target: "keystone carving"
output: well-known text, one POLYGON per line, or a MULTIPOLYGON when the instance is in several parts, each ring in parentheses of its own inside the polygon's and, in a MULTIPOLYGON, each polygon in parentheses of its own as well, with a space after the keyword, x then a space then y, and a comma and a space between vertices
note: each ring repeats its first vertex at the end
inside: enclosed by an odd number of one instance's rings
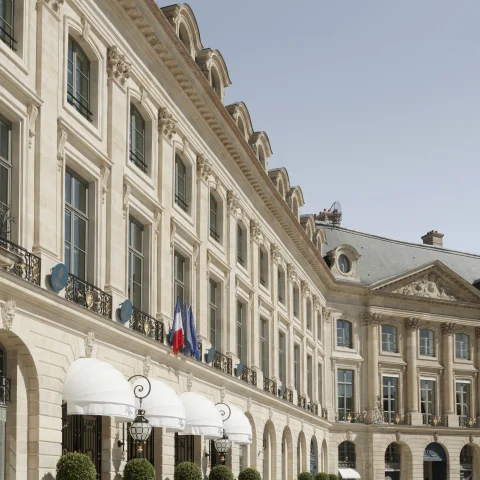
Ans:
POLYGON ((418 330, 418 323, 419 319, 417 318, 411 317, 405 320, 405 326, 406 330, 414 331, 418 330))
POLYGON ((91 25, 86 15, 83 15, 81 20, 82 26, 82 38, 86 41, 88 41, 89 33, 90 35, 91 25))
POLYGON ((159 125, 158 129, 159 133, 165 135, 170 141, 177 132, 177 121, 173 117, 173 115, 169 112, 167 108, 161 107, 159 110, 159 114, 158 119, 159 125))
POLYGON ((92 356, 94 346, 95 342, 95 336, 93 332, 88 332, 88 333, 85 339, 85 354, 86 358, 91 358, 92 356))
POLYGON ((315 311, 317 311, 317 312, 321 310, 321 304, 320 299, 318 295, 314 294, 312 298, 313 299, 313 303, 315 311))
POLYGON ((292 263, 288 263, 287 266, 287 277, 289 281, 293 283, 297 281, 297 273, 295 267, 292 263))
POLYGON ((212 170, 211 165, 209 161, 203 154, 199 154, 197 157, 197 174, 202 178, 207 181, 212 172, 212 170))
POLYGON ((6 330, 11 331, 16 311, 16 302, 13 300, 7 300, 2 307, 2 312, 3 328, 6 330))
POLYGON ((455 325, 454 323, 442 323, 441 326, 441 331, 443 335, 453 335, 454 331, 455 325))
POLYGON ((123 204, 123 214, 124 220, 127 216, 127 214, 129 206, 129 199, 131 191, 131 189, 130 185, 126 185, 125 183, 124 187, 123 204))
POLYGON ((106 195, 108 192, 108 181, 111 171, 109 167, 105 165, 103 165, 101 170, 102 186, 102 202, 104 205, 105 201, 106 195))
POLYGON ((60 172, 63 167, 64 162, 65 158, 65 147, 67 140, 67 132, 61 127, 60 123, 60 119, 58 119, 57 124, 58 125, 57 132, 57 155, 58 169, 60 172))
POLYGON ((151 367, 151 358, 150 356, 146 356, 144 360, 143 369, 143 375, 147 377, 149 376, 151 367))
POLYGON ((363 313, 361 313, 360 316, 361 319, 364 323, 364 325, 378 326, 380 323, 381 319, 381 315, 377 313, 367 312, 363 313))

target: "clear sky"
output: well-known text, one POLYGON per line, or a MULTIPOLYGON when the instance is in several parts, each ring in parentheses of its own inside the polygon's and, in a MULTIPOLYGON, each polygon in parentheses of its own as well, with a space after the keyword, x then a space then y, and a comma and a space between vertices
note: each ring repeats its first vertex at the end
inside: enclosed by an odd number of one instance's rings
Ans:
MULTIPOLYGON (((220 50, 225 59, 232 82, 226 93, 226 104, 242 100, 247 104, 255 130, 266 130, 274 150, 268 168, 287 167, 292 185, 301 185, 306 203, 301 213, 315 213, 339 200, 343 208, 343 227, 408 241, 421 242, 420 237, 432 228, 444 233, 444 247, 480 253, 479 175, 480 167, 480 2, 476 0, 356 0, 235 0, 189 0, 199 25, 203 46, 220 50)), ((169 5, 168 1, 159 1, 160 6, 169 5)))

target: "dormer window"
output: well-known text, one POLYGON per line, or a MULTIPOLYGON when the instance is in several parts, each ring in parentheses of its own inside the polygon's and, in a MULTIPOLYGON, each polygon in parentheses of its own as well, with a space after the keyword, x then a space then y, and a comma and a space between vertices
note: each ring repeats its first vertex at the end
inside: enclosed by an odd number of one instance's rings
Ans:
POLYGON ((340 280, 352 282, 360 282, 360 277, 358 269, 358 259, 361 257, 355 248, 347 244, 343 244, 328 252, 327 253, 328 261, 333 275, 340 280))
POLYGON ((340 271, 345 274, 349 273, 351 269, 351 263, 347 256, 343 254, 339 256, 338 263, 340 271))

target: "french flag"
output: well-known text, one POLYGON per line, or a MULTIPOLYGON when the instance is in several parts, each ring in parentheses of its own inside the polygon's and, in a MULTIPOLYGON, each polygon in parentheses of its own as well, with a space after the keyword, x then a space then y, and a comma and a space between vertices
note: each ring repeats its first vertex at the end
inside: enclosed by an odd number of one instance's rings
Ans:
POLYGON ((172 334, 173 338, 172 341, 173 353, 178 356, 180 349, 184 344, 184 334, 180 301, 178 296, 175 309, 172 330, 172 334))

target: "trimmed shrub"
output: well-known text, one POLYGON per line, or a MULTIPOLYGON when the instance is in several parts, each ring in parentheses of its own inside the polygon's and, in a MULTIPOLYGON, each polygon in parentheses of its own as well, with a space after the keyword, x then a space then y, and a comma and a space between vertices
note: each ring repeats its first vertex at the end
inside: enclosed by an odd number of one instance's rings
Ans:
POLYGON ((223 465, 217 465, 212 468, 209 475, 209 480, 234 480, 233 474, 232 472, 227 466, 223 465))
POLYGON ((329 480, 339 480, 337 475, 335 474, 329 474, 329 480))
POLYGON ((74 452, 76 453, 68 453, 61 456, 57 463, 56 474, 56 480, 76 480, 81 478, 83 480, 96 480, 97 474, 95 466, 89 456, 85 454, 74 452))
POLYGON ((240 473, 238 477, 238 480, 262 480, 261 477, 260 473, 254 468, 247 468, 240 472, 240 473))
POLYGON ((330 478, 329 474, 321 472, 315 475, 314 480, 330 480, 330 478))
POLYGON ((298 479, 299 480, 314 480, 314 479, 313 475, 309 472, 303 472, 299 474, 298 479))
POLYGON ((174 480, 203 480, 203 476, 202 471, 199 466, 191 462, 183 462, 178 464, 175 468, 174 475, 174 480))
POLYGON ((124 471, 124 480, 156 480, 156 474, 153 466, 147 459, 143 458, 133 458, 127 462, 124 471))

